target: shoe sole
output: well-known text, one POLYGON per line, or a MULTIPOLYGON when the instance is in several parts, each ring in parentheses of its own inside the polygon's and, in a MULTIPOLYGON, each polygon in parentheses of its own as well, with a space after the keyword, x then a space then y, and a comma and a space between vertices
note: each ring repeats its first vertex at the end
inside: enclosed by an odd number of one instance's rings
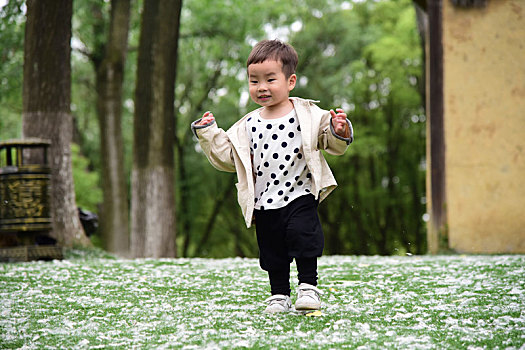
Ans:
POLYGON ((295 310, 295 313, 296 315, 307 316, 313 313, 321 313, 321 311, 319 310, 295 310))
POLYGON ((295 306, 295 309, 298 311, 313 311, 320 310, 320 305, 315 306, 313 305, 301 305, 299 306, 295 306))

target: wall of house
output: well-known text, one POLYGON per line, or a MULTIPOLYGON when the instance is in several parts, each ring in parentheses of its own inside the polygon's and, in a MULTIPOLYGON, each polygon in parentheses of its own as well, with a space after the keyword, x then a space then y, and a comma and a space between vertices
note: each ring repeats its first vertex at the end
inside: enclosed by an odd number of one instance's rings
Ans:
POLYGON ((446 187, 449 247, 459 252, 478 253, 525 253, 525 0, 488 0, 485 8, 457 8, 448 0, 443 0, 444 118, 445 122, 446 168, 446 187))

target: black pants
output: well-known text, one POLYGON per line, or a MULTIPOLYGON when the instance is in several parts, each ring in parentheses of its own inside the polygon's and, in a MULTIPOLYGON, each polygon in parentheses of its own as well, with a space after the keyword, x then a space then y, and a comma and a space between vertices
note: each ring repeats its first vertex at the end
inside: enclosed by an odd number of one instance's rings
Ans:
POLYGON ((324 246, 324 238, 317 210, 318 203, 312 195, 305 195, 296 199, 283 208, 267 210, 255 210, 256 230, 260 254, 259 258, 261 268, 269 273, 272 294, 290 294, 289 278, 290 264, 295 258, 297 264, 299 283, 308 283, 317 286, 317 257, 321 256, 324 246))

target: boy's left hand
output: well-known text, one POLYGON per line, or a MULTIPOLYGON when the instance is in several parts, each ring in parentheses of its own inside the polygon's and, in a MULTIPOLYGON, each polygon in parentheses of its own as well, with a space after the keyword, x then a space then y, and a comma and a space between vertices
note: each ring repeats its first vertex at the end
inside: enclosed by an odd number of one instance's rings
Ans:
POLYGON ((344 110, 338 107, 334 113, 334 110, 330 110, 330 111, 332 118, 331 122, 335 132, 338 135, 345 138, 349 138, 350 137, 348 128, 346 120, 347 116, 344 112, 344 110))

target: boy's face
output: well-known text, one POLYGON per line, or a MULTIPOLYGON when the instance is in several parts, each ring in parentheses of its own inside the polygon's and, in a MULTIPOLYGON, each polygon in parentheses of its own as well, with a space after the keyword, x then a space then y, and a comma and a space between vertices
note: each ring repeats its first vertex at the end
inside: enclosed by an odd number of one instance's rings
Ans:
POLYGON ((286 78, 282 70, 282 63, 274 60, 269 60, 261 63, 251 64, 248 67, 249 91, 251 99, 256 103, 270 110, 276 110, 289 104, 289 92, 295 87, 296 79, 296 75, 292 74, 289 78, 286 78))

